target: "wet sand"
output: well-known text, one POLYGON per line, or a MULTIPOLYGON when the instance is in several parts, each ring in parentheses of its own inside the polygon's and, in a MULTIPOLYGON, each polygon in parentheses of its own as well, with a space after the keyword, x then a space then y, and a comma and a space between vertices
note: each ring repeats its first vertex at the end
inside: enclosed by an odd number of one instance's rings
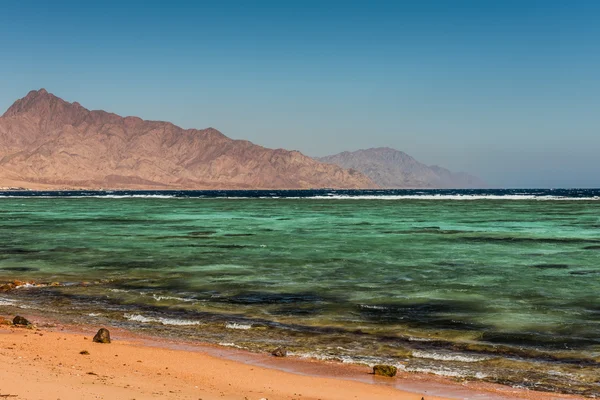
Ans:
POLYGON ((92 338, 98 327, 85 326, 79 327, 56 325, 34 320, 40 324, 35 329, 0 325, 0 398, 32 399, 193 399, 197 400, 226 399, 254 400, 299 399, 311 400, 384 399, 414 400, 459 399, 574 399, 578 397, 521 390, 499 385, 468 382, 457 382, 433 375, 400 373, 394 378, 377 377, 370 374, 369 367, 291 358, 279 358, 216 346, 184 342, 173 342, 139 335, 123 330, 110 328, 113 340, 111 344, 93 343, 92 338), (90 354, 79 354, 85 350, 90 354))

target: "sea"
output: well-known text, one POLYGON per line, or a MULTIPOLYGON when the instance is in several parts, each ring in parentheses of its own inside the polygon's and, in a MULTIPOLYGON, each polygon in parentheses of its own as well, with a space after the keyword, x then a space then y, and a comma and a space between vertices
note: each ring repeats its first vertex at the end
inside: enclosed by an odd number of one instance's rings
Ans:
POLYGON ((461 380, 479 380, 538 390, 600 397, 600 189, 519 190, 356 190, 182 191, 0 191, 0 282, 34 281, 0 293, 0 315, 39 315, 65 323, 120 327, 156 337, 210 343, 264 353, 284 345, 292 356, 370 365, 388 363, 406 371, 438 374, 461 380))

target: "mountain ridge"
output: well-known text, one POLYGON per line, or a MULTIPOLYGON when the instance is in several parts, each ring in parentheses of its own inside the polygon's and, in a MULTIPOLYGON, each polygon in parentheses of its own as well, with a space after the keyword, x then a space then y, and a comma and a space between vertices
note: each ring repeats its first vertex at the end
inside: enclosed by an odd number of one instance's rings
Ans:
POLYGON ((315 157, 316 160, 345 168, 351 168, 359 171, 366 175, 375 183, 382 188, 394 189, 399 188, 438 188, 442 189, 447 188, 459 189, 466 188, 483 188, 488 186, 479 178, 463 172, 453 172, 445 168, 435 165, 429 166, 418 161, 406 153, 389 147, 378 147, 353 151, 347 151, 323 157, 315 157))
POLYGON ((14 102, 0 118, 0 187, 18 186, 27 188, 134 189, 301 189, 329 187, 334 188, 373 188, 378 186, 363 174, 319 162, 299 152, 282 149, 269 149, 244 140, 232 140, 214 128, 198 129, 184 129, 169 122, 144 120, 137 117, 124 117, 101 110, 89 110, 76 102, 70 103, 42 89, 31 91, 24 97, 14 102))

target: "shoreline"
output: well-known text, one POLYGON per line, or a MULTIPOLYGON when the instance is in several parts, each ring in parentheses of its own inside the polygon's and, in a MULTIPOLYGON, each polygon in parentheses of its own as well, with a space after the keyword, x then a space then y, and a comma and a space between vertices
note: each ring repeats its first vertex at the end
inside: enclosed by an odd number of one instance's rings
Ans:
POLYGON ((337 400, 353 398, 360 399, 440 400, 459 399, 582 399, 577 396, 519 389, 492 383, 459 381, 435 375, 399 371, 395 378, 375 377, 367 366, 292 357, 281 358, 207 343, 165 339, 108 326, 113 340, 111 344, 93 343, 91 339, 99 327, 88 325, 65 325, 31 315, 33 322, 40 325, 33 328, 0 325, 0 364, 11 367, 0 369, 0 395, 18 395, 18 399, 39 399, 51 388, 61 400, 102 398, 169 399, 269 399, 337 400), (89 355, 78 354, 84 350, 89 351, 89 355))

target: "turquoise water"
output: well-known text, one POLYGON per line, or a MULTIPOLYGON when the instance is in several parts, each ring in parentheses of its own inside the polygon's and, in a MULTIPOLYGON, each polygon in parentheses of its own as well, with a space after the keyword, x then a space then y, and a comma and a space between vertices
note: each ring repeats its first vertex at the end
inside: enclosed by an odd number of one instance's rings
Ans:
POLYGON ((578 199, 546 197, 548 193, 523 194, 481 199, 471 192, 457 201, 456 192, 434 199, 429 192, 377 193, 357 198, 333 196, 283 198, 280 193, 237 198, 159 197, 10 197, 0 198, 0 281, 31 280, 45 285, 0 292, 0 314, 39 313, 69 322, 117 325, 162 336, 200 340, 264 352, 283 344, 295 355, 364 363, 390 362, 410 371, 421 371, 548 390, 594 395, 600 394, 598 363, 600 359, 600 204, 594 191, 578 199))

